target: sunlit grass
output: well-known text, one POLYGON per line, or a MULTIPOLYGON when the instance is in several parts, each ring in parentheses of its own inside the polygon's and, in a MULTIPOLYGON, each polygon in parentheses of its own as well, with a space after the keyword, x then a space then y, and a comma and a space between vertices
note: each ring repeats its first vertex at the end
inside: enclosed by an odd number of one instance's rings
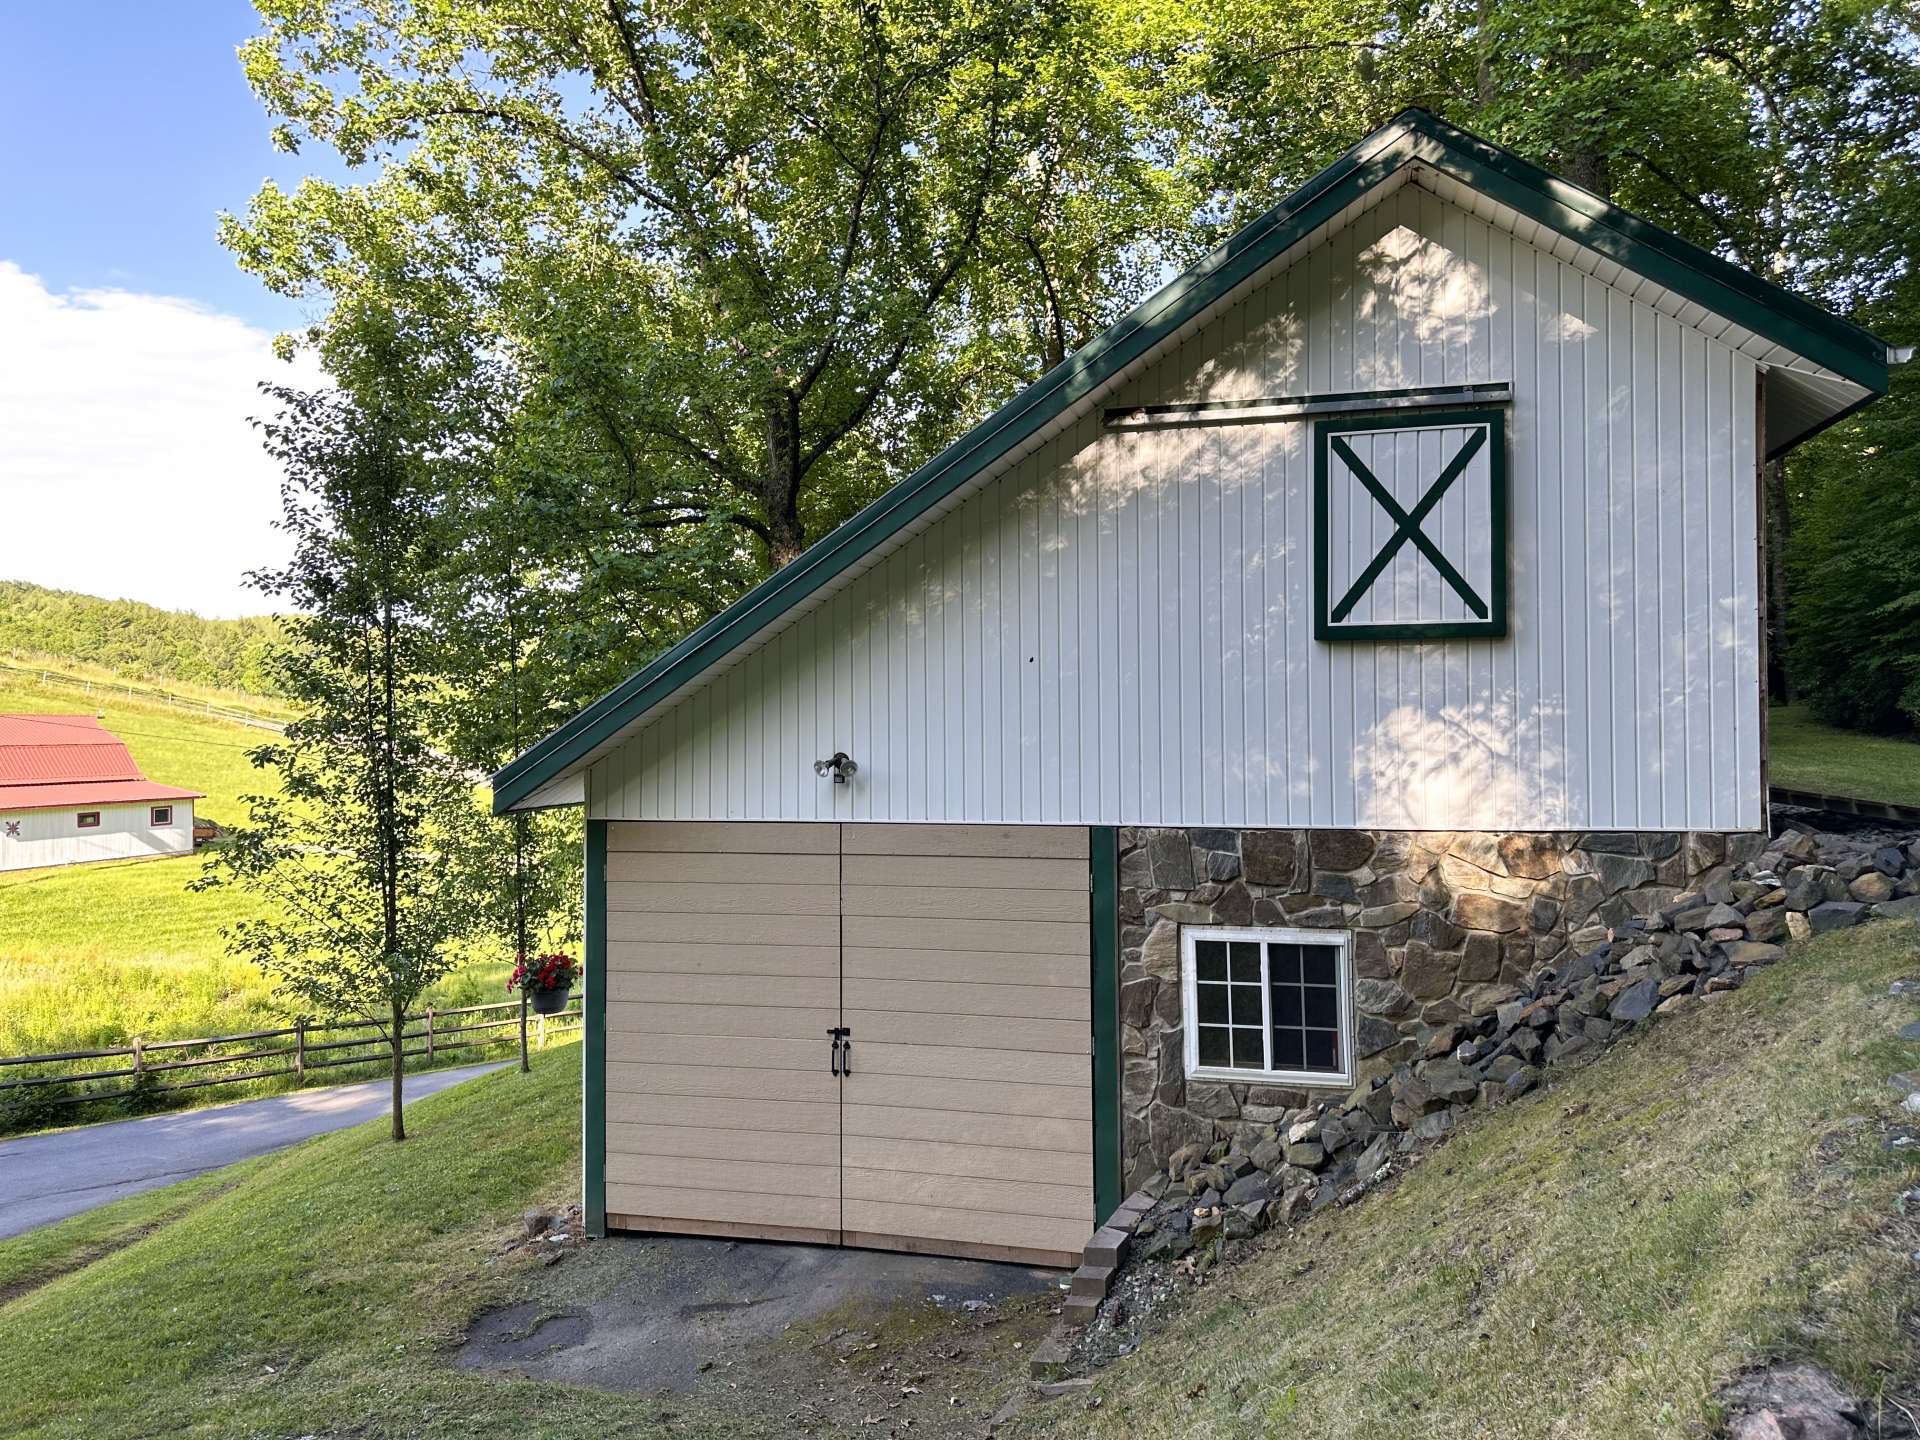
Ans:
POLYGON ((1827 794, 1920 807, 1920 743, 1896 738, 1860 734, 1825 725, 1813 718, 1804 704, 1773 708, 1769 713, 1769 779, 1775 785, 1827 794))
POLYGON ((1601 1059, 1509 1109, 1486 1114, 1384 1193, 1314 1219, 1245 1266, 1220 1274, 1171 1328, 1107 1371, 1093 1398, 1041 1410, 1018 1433, 1162 1440, 1193 1436, 1342 1437, 1703 1437, 1714 1432, 1714 1390, 1738 1369, 1782 1355, 1810 1357, 1834 1370, 1872 1407, 1888 1394, 1912 1404, 1920 1353, 1910 1318, 1920 1295, 1910 1254, 1920 1240, 1895 1203, 1916 1180, 1916 1162, 1881 1147, 1899 1101, 1885 1077, 1920 1062, 1920 1047, 1896 1039, 1914 1004, 1887 996, 1891 979, 1920 971, 1909 926, 1889 924, 1822 936, 1729 998, 1656 1023, 1601 1059))

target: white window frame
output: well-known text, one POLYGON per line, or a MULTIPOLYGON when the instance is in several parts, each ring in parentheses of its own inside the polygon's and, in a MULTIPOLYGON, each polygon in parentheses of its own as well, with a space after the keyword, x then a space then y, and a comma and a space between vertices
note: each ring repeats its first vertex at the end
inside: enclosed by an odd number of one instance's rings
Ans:
POLYGON ((1185 1069, 1188 1079, 1307 1087, 1350 1088, 1354 1082, 1354 1031, 1352 959, 1352 936, 1345 931, 1272 927, 1181 926, 1181 968, 1185 1069), (1271 1058, 1271 994, 1264 943, 1315 945, 1334 950, 1336 961, 1340 1056, 1343 1063, 1340 1071, 1251 1069, 1200 1065, 1199 1058, 1199 1028, 1195 946, 1197 941, 1262 941, 1262 1050, 1271 1058))
POLYGON ((170 805, 149 806, 150 811, 149 828, 155 829, 164 828, 174 828, 174 807, 170 805), (160 811, 167 813, 164 821, 158 818, 160 811))

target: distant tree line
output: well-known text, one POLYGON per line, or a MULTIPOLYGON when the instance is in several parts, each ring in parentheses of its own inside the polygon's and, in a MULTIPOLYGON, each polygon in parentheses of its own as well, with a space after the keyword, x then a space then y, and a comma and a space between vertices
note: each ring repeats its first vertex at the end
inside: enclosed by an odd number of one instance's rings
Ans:
POLYGON ((209 619, 126 600, 111 600, 14 581, 0 581, 0 654, 34 654, 73 659, 102 667, 125 678, 206 686, 265 696, 276 694, 270 658, 282 627, 272 618, 209 619))

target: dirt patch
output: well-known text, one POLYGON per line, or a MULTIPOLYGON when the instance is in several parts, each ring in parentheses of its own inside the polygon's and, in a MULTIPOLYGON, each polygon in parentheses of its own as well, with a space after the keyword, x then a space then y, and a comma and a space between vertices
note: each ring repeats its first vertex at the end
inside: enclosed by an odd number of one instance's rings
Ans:
POLYGON ((519 1303, 480 1316, 454 1358, 465 1368, 660 1397, 662 1416, 737 1417, 740 1432, 808 1436, 977 1436, 1027 1377, 1028 1358, 1059 1312, 1065 1275, 1060 1272, 922 1256, 686 1237, 621 1237, 566 1246, 565 1260, 527 1273, 519 1303))

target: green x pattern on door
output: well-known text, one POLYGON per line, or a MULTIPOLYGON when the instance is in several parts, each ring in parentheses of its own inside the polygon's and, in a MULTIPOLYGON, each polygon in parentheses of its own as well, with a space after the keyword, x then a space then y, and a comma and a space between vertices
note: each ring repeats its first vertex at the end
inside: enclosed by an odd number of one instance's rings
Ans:
POLYGON ((1323 640, 1346 638, 1388 640, 1506 634, 1506 481, 1504 412, 1494 409, 1415 415, 1392 415, 1318 422, 1315 437, 1315 555, 1316 637, 1323 640), (1425 618, 1386 624, 1350 622, 1355 607, 1409 545, 1421 556, 1456 597, 1472 619, 1425 618), (1437 476, 1427 483, 1411 509, 1405 508, 1346 437, 1355 432, 1431 432, 1464 429, 1465 434, 1437 476), (1489 569, 1484 596, 1443 551, 1426 527, 1428 519, 1484 453, 1487 502, 1480 512, 1490 520, 1489 569), (1354 579, 1334 598, 1331 593, 1330 490, 1337 476, 1351 476, 1393 523, 1392 533, 1354 579))

